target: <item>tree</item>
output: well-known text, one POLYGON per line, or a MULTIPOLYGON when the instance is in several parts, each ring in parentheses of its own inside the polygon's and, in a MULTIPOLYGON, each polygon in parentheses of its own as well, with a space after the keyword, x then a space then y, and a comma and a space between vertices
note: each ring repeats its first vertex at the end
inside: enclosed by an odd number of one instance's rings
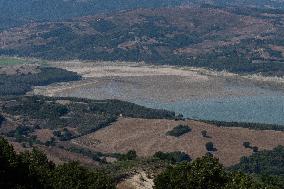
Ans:
POLYGON ((204 158, 199 158, 191 163, 183 163, 173 167, 174 166, 170 167, 165 171, 159 175, 154 180, 155 185, 155 189, 206 189, 221 188, 225 186, 225 184, 229 179, 226 174, 221 164, 219 164, 218 160, 214 158, 207 156, 202 157, 204 158))
POLYGON ((114 181, 104 174, 100 173, 102 172, 88 170, 88 169, 81 166, 76 162, 71 162, 73 163, 68 163, 61 165, 60 165, 53 171, 53 175, 52 182, 53 188, 60 189, 64 189, 68 188, 77 189, 85 188, 94 189, 115 189, 114 181))
POLYGON ((205 146, 206 146, 207 151, 216 151, 216 148, 214 148, 214 144, 211 142, 207 142, 205 146))
POLYGON ((243 142, 243 146, 246 148, 251 148, 250 142, 243 142))
POLYGON ((0 188, 25 189, 54 189, 76 188, 105 189, 115 189, 114 181, 107 175, 104 172, 92 169, 88 169, 81 166, 77 163, 67 163, 56 167, 54 163, 49 161, 46 155, 40 151, 34 148, 31 152, 25 152, 18 155, 15 152, 12 146, 8 142, 8 141, 0 137, 0 188))
POLYGON ((154 179, 155 189, 265 189, 270 187, 264 185, 256 181, 251 177, 241 173, 231 173, 226 171, 223 166, 219 163, 217 159, 209 156, 205 156, 197 159, 191 163, 183 163, 172 166, 168 168, 154 179))
POLYGON ((177 163, 179 162, 186 161, 190 162, 191 160, 190 156, 187 154, 183 152, 178 151, 174 152, 164 152, 158 151, 160 152, 156 152, 153 157, 157 158, 161 160, 166 160, 171 162, 172 163, 177 163))
POLYGON ((207 132, 208 131, 204 130, 202 131, 201 132, 201 133, 203 137, 207 137, 207 132))
POLYGON ((251 148, 254 150, 252 151, 256 153, 257 151, 258 153, 258 148, 259 147, 255 146, 251 148))
POLYGON ((130 150, 125 154, 119 154, 118 158, 120 161, 131 160, 135 160, 137 157, 136 151, 134 150, 130 150))

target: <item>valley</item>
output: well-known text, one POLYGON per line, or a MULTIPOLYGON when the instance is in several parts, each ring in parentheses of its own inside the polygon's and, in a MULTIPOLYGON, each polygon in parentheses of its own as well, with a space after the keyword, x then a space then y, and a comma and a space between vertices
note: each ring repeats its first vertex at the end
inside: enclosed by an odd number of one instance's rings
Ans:
POLYGON ((70 83, 65 83, 50 85, 47 87, 35 87, 32 94, 50 96, 73 97, 80 97, 92 99, 118 99, 135 103, 152 108, 165 109, 182 114, 187 118, 207 120, 212 120, 242 122, 251 122, 284 125, 283 114, 283 98, 284 80, 280 77, 268 77, 232 74, 228 72, 219 72, 202 69, 186 67, 160 66, 150 66, 142 63, 112 62, 82 62, 59 62, 49 63, 53 66, 70 71, 75 72, 82 76, 83 80, 70 83))
POLYGON ((69 189, 73 188, 92 189, 277 189, 284 189, 284 0, 278 0, 213 0, 24 0, 0 0, 0 189, 69 189))

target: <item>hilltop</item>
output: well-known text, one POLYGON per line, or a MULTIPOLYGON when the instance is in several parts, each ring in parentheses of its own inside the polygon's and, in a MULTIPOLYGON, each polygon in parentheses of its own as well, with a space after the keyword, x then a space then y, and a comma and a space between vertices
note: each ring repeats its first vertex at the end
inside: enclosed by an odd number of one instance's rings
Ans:
POLYGON ((284 72, 284 54, 283 28, 284 12, 274 12, 269 10, 228 8, 218 8, 210 6, 193 7, 187 7, 144 9, 129 10, 116 13, 82 17, 64 21, 35 23, 1 32, 0 48, 0 54, 38 57, 46 59, 57 60, 75 59, 90 60, 103 60, 144 61, 148 63, 204 67, 220 70, 226 70, 237 73, 261 73, 265 75, 275 75, 282 76, 284 72))

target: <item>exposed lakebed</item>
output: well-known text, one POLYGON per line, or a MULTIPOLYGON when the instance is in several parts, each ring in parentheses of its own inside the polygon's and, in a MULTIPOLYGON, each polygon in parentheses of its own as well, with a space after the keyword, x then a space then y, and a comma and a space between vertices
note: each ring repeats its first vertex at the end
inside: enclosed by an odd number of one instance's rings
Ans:
POLYGON ((59 66, 76 72, 87 78, 83 81, 67 85, 65 84, 53 85, 48 87, 35 89, 33 93, 42 95, 55 96, 67 96, 96 99, 118 99, 133 102, 147 107, 171 110, 182 114, 188 118, 223 121, 252 122, 284 125, 284 96, 283 87, 276 87, 252 80, 246 79, 233 75, 227 75, 223 76, 206 74, 190 70, 184 70, 173 68, 159 68, 143 66, 122 66, 88 64, 73 64, 68 63, 68 67, 64 64, 59 66))

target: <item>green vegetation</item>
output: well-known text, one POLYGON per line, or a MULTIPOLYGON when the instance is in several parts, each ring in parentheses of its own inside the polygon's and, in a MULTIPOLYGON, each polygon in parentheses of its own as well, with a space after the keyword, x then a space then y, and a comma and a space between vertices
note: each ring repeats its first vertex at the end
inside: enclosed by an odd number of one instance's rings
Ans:
POLYGON ((249 189, 254 189, 277 188, 272 186, 268 186, 256 180, 251 177, 241 173, 234 173, 226 172, 222 165, 215 158, 208 156, 204 156, 203 158, 199 158, 194 161, 190 163, 182 163, 168 168, 163 172, 155 178, 155 189, 174 189, 172 188, 181 189, 218 189, 242 189, 240 188, 249 189))
POLYGON ((82 1, 72 0, 64 1, 66 0, 36 0, 38 1, 30 0, 12 0, 10 1, 0 0, 0 5, 1 9, 0 14, 0 29, 13 27, 21 25, 28 23, 32 20, 39 21, 45 20, 52 21, 56 21, 64 19, 68 19, 81 16, 85 16, 116 11, 133 9, 138 8, 149 8, 164 7, 181 5, 183 3, 188 1, 184 0, 169 0, 166 2, 163 0, 115 0, 117 1, 109 0, 86 0, 82 1))
POLYGON ((199 120, 205 123, 216 125, 218 127, 236 127, 247 128, 255 130, 271 130, 280 131, 284 131, 284 126, 280 125, 268 124, 257 123, 253 123, 235 122, 228 122, 220 121, 212 120, 214 121, 204 120, 199 120))
POLYGON ((204 138, 211 138, 207 135, 207 131, 205 130, 203 130, 202 129, 201 134, 204 138))
POLYGON ((191 132, 192 129, 188 126, 186 125, 179 125, 177 126, 170 131, 167 132, 166 135, 177 137, 179 137, 189 132, 191 132))
MULTIPOLYGON (((67 21, 73 24, 66 24, 66 22, 57 22, 53 25, 49 22, 35 26, 31 29, 33 33, 19 44, 18 40, 13 42, 15 47, 10 47, 0 49, 0 55, 15 55, 35 57, 54 60, 70 59, 93 60, 107 60, 112 61, 116 60, 127 61, 144 61, 148 63, 203 67, 216 70, 226 70, 231 72, 248 74, 259 73, 265 75, 284 76, 284 58, 280 52, 271 49, 271 46, 283 46, 283 27, 280 21, 283 11, 278 13, 269 11, 254 9, 248 9, 243 12, 237 8, 232 8, 228 9, 221 7, 200 6, 186 11, 183 9, 169 9, 165 12, 153 9, 149 10, 140 10, 134 14, 131 10, 115 14, 115 16, 104 16, 81 20, 79 19, 67 21), (275 28, 274 32, 267 33, 267 31, 256 26, 252 25, 253 29, 257 31, 259 36, 265 36, 260 40, 255 33, 250 37, 233 30, 233 27, 238 27, 248 33, 252 33, 251 29, 244 28, 244 23, 239 20, 245 19, 244 15, 259 19, 256 23, 261 22, 268 22, 266 26, 271 25, 275 28), (264 13, 274 14, 275 17, 263 16, 264 13), (46 43, 38 45, 39 38, 47 42, 46 43), (130 17, 134 17, 139 21, 132 23, 130 17), (239 39, 238 43, 232 41, 233 38, 239 39), (188 48, 193 48, 191 52, 186 52, 188 48), (226 15, 219 13, 223 11, 227 11, 226 15), (264 53, 259 53, 258 49, 262 49, 264 53), (89 31, 87 35, 84 31, 85 28, 89 31), (190 25, 196 26, 194 29, 190 25), (128 46, 125 44, 133 44, 128 46), (263 54, 267 54, 264 58, 263 54)), ((11 38, 21 34, 16 34, 12 32, 7 34, 11 38)), ((158 7, 162 2, 152 3, 152 7, 158 7)), ((98 2, 92 6, 96 7, 100 3, 98 2)), ((177 1, 171 3, 178 4, 177 1)), ((31 28, 27 27, 23 31, 31 28)))
POLYGON ((69 81, 80 80, 81 78, 80 76, 75 73, 61 69, 55 68, 40 68, 40 72, 32 74, 32 73, 25 75, 24 74, 18 75, 0 75, 0 96, 15 95, 22 95, 31 90, 33 86, 42 86, 51 84, 57 82, 65 82, 69 81))
POLYGON ((211 142, 207 142, 205 146, 208 152, 209 151, 215 151, 218 149, 215 148, 213 143, 211 142))
MULTIPOLYGON (((20 116, 21 118, 25 118, 25 124, 34 125, 34 122, 40 128, 48 128, 53 130, 54 137, 63 141, 71 139, 97 130, 106 127, 116 120, 121 115, 128 117, 139 118, 145 118, 149 119, 153 118, 164 119, 175 119, 175 113, 163 110, 157 110, 148 108, 131 103, 115 100, 103 100, 99 101, 93 100, 70 98, 56 98, 36 96, 24 97, 11 97, 2 99, 3 104, 2 111, 13 116, 20 116), (70 127, 75 128, 78 132, 77 134, 65 127, 70 127), (64 100, 70 102, 66 104, 59 104, 60 100, 64 100)), ((20 133, 21 136, 26 137, 26 133, 20 133)), ((15 136, 13 133, 18 133, 16 130, 10 135, 15 136)))
POLYGON ((5 117, 4 116, 0 114, 0 128, 3 122, 4 120, 5 122, 5 117))
POLYGON ((0 66, 5 65, 9 65, 22 64, 30 62, 28 61, 23 59, 10 57, 0 57, 0 66))
POLYGON ((264 183, 275 186, 275 188, 280 189, 284 188, 284 147, 282 146, 278 146, 272 150, 268 150, 260 151, 256 152, 249 157, 242 157, 239 164, 233 166, 229 169, 231 170, 243 172, 249 174, 251 174, 259 180, 264 183))
POLYGON ((250 142, 243 142, 243 146, 246 148, 251 148, 251 146, 250 142))
POLYGON ((116 158, 120 161, 134 160, 137 159, 137 155, 135 150, 129 150, 126 154, 122 154, 118 153, 112 154, 111 156, 116 158))
POLYGON ((242 157, 239 164, 236 165, 232 167, 233 170, 237 170, 246 173, 253 173, 258 174, 273 175, 284 176, 284 148, 283 146, 279 146, 271 150, 266 150, 255 153, 249 157, 242 157))
POLYGON ((20 153, 19 155, 16 154, 12 146, 4 139, 0 137, 0 188, 21 188, 25 189, 32 188, 54 188, 58 189, 73 188, 83 188, 106 189, 114 189, 115 187, 114 181, 107 175, 101 171, 93 169, 89 169, 85 168, 74 162, 56 166, 53 162, 48 161, 47 157, 41 152, 35 149, 33 151, 29 152, 20 153))
POLYGON ((183 152, 178 151, 176 152, 162 152, 158 151, 160 152, 156 152, 153 157, 162 160, 168 161, 172 163, 177 163, 181 162, 186 161, 190 162, 191 160, 190 156, 187 154, 183 152))

